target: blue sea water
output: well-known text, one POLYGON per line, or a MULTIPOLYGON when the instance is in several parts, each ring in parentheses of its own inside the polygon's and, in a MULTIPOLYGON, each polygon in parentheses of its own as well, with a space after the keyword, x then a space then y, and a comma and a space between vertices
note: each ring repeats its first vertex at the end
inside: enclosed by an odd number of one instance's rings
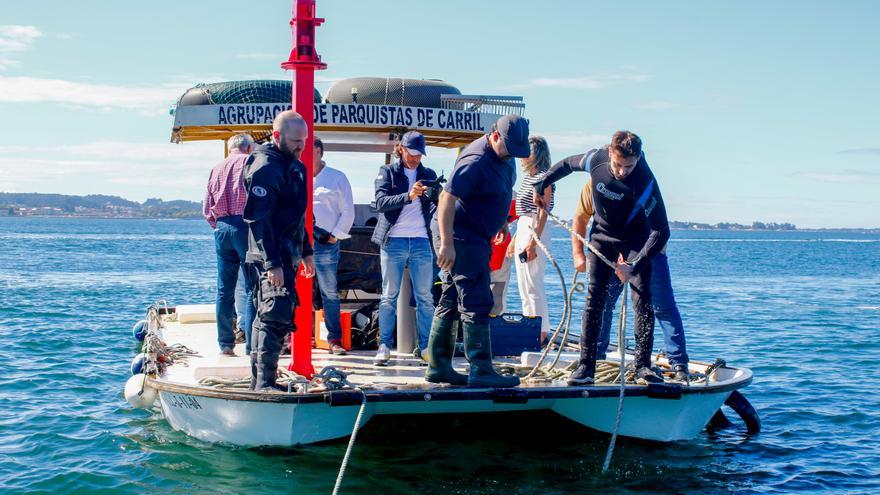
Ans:
MULTIPOLYGON (((600 473, 608 437, 544 415, 448 418, 441 425, 423 418, 370 421, 358 439, 342 490, 348 493, 568 493, 644 491, 656 493, 880 493, 880 396, 876 384, 880 354, 880 235, 831 232, 715 232, 675 231, 668 250, 676 295, 685 321, 691 357, 702 360, 721 359, 754 370, 755 382, 743 391, 762 416, 763 432, 749 437, 741 424, 685 442, 662 444, 623 439, 618 445, 610 472, 600 473)), ((0 222, 0 489, 4 493, 329 493, 346 445, 344 441, 291 449, 244 449, 201 442, 171 429, 160 416, 129 407, 121 393, 135 347, 129 329, 151 302, 166 298, 172 305, 212 301, 215 264, 210 229, 200 221, 3 218, 0 222)), ((553 249, 570 278, 570 250, 565 233, 554 231, 553 249)), ((551 312, 561 311, 560 283, 548 266, 551 312)))

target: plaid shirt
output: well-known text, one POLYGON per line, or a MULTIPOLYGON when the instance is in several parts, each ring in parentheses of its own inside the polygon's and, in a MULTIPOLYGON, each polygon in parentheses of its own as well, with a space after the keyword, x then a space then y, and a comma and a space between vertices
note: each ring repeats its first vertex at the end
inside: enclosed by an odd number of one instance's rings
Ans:
POLYGON ((219 163, 212 169, 203 206, 203 214, 212 228, 216 228, 216 219, 227 216, 241 216, 244 210, 247 197, 243 179, 244 167, 249 155, 237 150, 232 150, 227 158, 219 163))

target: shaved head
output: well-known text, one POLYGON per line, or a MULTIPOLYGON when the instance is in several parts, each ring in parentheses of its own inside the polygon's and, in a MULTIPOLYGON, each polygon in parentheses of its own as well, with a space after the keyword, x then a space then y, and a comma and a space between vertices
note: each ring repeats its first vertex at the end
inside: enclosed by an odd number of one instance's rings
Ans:
POLYGON ((273 121, 273 131, 278 131, 284 133, 288 132, 289 129, 296 126, 305 126, 306 124, 304 119, 300 114, 292 110, 288 110, 278 114, 273 121))
POLYGON ((290 110, 279 113, 273 121, 273 140, 280 150, 291 158, 299 160, 308 135, 308 127, 302 116, 298 113, 290 110))

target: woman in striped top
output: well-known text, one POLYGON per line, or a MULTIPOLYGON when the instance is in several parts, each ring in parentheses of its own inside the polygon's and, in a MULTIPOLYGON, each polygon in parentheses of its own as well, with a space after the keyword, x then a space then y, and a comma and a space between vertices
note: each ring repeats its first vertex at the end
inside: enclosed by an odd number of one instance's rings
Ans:
MULTIPOLYGON (((546 339, 550 326, 548 319, 548 306, 544 284, 545 256, 537 247, 537 243, 532 234, 537 235, 545 245, 549 245, 549 234, 546 229, 547 212, 534 204, 532 196, 534 184, 542 180, 544 172, 550 167, 551 162, 548 144, 544 138, 539 136, 530 136, 529 141, 531 152, 530 158, 521 160, 523 174, 521 184, 516 195, 516 212, 519 216, 517 224, 515 241, 508 247, 508 254, 515 256, 515 265, 523 315, 534 317, 541 317, 542 341, 546 339)), ((543 191, 544 201, 552 211, 554 201, 555 185, 550 185, 543 191)))

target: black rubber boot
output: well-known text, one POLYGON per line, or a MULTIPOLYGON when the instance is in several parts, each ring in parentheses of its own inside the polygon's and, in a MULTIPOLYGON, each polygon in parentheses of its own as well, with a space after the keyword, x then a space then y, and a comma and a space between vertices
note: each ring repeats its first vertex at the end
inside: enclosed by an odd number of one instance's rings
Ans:
POLYGON ((570 376, 567 381, 568 385, 576 386, 594 384, 594 379, 596 366, 598 333, 597 329, 600 324, 601 312, 594 309, 588 309, 583 317, 582 332, 580 339, 580 355, 578 367, 570 376))
POLYGON ((467 381, 468 387, 477 388, 505 388, 514 387, 520 384, 520 379, 515 376, 509 376, 498 374, 492 365, 491 343, 489 325, 462 322, 464 332, 466 357, 470 363, 470 369, 467 381))
POLYGON ((255 340, 251 355, 252 377, 252 390, 259 391, 273 390, 278 391, 288 391, 283 387, 276 384, 279 356, 284 339, 287 334, 283 329, 279 329, 269 325, 261 324, 254 333, 255 340))
POLYGON ((649 367, 643 367, 645 366, 636 368, 635 376, 637 383, 642 383, 646 384, 655 383, 663 383, 664 381, 662 377, 649 367))
POLYGON ((454 330, 454 321, 434 317, 429 338, 428 350, 428 357, 429 367, 426 372, 425 377, 426 381, 433 383, 448 383, 454 385, 467 385, 468 377, 455 371, 452 364, 456 336, 454 330))
POLYGON ((674 381, 685 383, 689 383, 689 379, 690 377, 687 365, 675 365, 673 368, 674 373, 673 380, 674 381))

